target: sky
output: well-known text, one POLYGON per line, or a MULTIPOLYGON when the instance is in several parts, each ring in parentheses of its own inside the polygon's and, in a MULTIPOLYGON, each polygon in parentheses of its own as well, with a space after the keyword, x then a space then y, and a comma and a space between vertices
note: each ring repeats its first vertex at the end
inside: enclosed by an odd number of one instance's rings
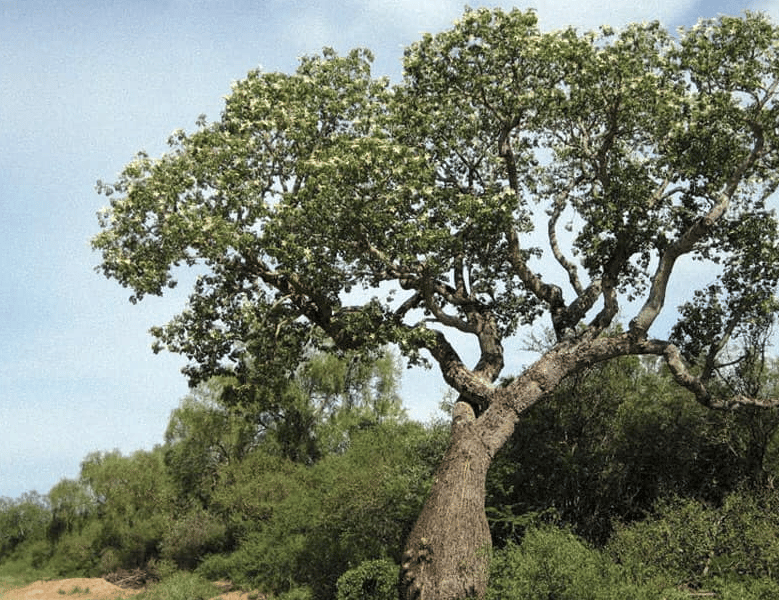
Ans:
MULTIPOLYGON (((399 81, 402 50, 424 33, 445 30, 463 13, 463 0, 70 0, 0 0, 0 309, 0 496, 15 498, 30 490, 45 494, 63 478, 77 478, 81 461, 91 452, 117 450, 127 453, 161 444, 170 413, 188 392, 180 356, 152 353, 149 327, 165 323, 184 306, 187 289, 180 289, 162 299, 148 298, 136 305, 128 303, 129 292, 95 272, 99 258, 88 242, 98 231, 96 213, 107 201, 94 191, 97 179, 111 182, 140 149, 159 156, 172 130, 193 130, 199 114, 217 120, 231 83, 258 66, 265 71, 294 71, 299 57, 330 45, 343 54, 353 47, 368 47, 375 53, 374 73, 399 81)), ((652 0, 632 4, 619 0, 529 0, 519 7, 536 9, 543 30, 571 25, 584 29, 658 19, 669 28, 693 24, 700 18, 760 9, 779 21, 779 2, 652 0)), ((446 389, 438 372, 405 372, 401 394, 412 419, 431 419, 446 389)), ((493 2, 486 5, 510 8, 512 3, 493 2)))

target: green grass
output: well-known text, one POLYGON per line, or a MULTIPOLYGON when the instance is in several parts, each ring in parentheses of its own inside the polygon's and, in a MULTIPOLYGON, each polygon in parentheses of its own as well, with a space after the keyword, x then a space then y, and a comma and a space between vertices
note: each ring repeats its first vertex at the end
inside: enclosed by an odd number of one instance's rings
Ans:
POLYGON ((47 578, 45 573, 32 569, 29 564, 23 561, 8 561, 0 564, 0 594, 12 589, 23 587, 35 581, 47 578))
POLYGON ((149 589, 134 597, 134 600, 208 600, 220 594, 218 588, 210 582, 198 575, 184 572, 179 572, 153 585, 149 589))
POLYGON ((89 591, 89 587, 82 588, 79 586, 74 586, 69 592, 63 589, 59 589, 58 592, 60 595, 64 595, 68 594, 72 595, 79 594, 88 594, 90 590, 89 591))

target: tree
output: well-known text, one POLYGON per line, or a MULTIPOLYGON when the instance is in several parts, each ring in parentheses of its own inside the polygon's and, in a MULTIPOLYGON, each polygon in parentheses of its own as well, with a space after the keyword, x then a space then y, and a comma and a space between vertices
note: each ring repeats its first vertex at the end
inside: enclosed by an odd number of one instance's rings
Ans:
POLYGON ((395 343, 411 365, 432 360, 456 394, 450 444, 404 553, 402 584, 405 597, 454 598, 484 595, 491 538, 484 512, 486 471, 526 409, 549 395, 564 378, 594 364, 624 355, 653 355, 663 358, 675 379, 706 407, 722 409, 772 403, 740 391, 721 397, 713 385, 725 346, 772 321, 779 268, 776 219, 766 203, 777 184, 777 87, 779 83, 779 30, 758 13, 703 21, 673 37, 655 23, 581 34, 572 29, 542 34, 532 11, 470 10, 448 31, 424 37, 405 51, 403 82, 395 86, 371 76, 369 51, 305 57, 294 74, 252 72, 234 86, 219 120, 209 125, 203 117, 195 133, 174 132, 170 151, 157 160, 140 153, 112 185, 98 184, 110 200, 92 244, 102 253, 101 272, 133 290, 132 302, 175 285, 178 267, 188 266, 200 273, 184 311, 167 325, 154 329, 157 346, 189 357, 187 373, 193 382, 224 372, 240 379, 259 372, 270 378, 289 370, 322 334, 336 349, 364 351, 395 343), (499 385, 510 340, 545 317, 556 335, 553 345, 528 367, 499 385), (691 259, 713 282, 691 294, 672 336, 662 336, 670 278, 691 259), (619 335, 603 335, 621 312, 631 317, 619 335), (711 359, 702 369, 688 361, 703 354, 711 359))
POLYGON ((164 460, 167 470, 176 487, 176 497, 185 503, 194 499, 206 505, 218 481, 218 470, 221 465, 242 459, 246 453, 256 446, 258 433, 253 421, 231 413, 218 404, 219 390, 216 380, 201 385, 181 401, 180 406, 172 412, 165 434, 164 460))
POLYGON ((278 387, 262 387, 262 382, 241 383, 234 378, 214 378, 197 386, 172 413, 165 435, 165 464, 178 489, 178 500, 198 499, 205 507, 218 483, 220 465, 241 461, 252 449, 262 445, 265 452, 277 453, 297 462, 309 464, 346 446, 355 431, 389 420, 402 421, 405 417, 397 391, 399 376, 397 361, 393 353, 383 351, 368 356, 352 353, 339 357, 331 354, 319 353, 309 357, 295 369, 288 380, 280 380, 278 387))
POLYGON ((24 544, 35 541, 45 539, 47 525, 51 517, 51 510, 46 498, 34 491, 25 493, 16 499, 0 497, 0 559, 6 558, 24 544))
MULTIPOLYGON (((149 559, 158 557, 162 539, 169 526, 175 508, 174 501, 175 492, 165 467, 162 449, 158 447, 150 451, 137 451, 129 456, 123 456, 119 451, 90 453, 81 463, 80 481, 94 499, 97 528, 93 531, 87 560, 93 562, 97 558, 95 550, 101 551, 100 563, 78 565, 79 569, 91 572, 98 569, 104 572, 120 568, 133 568, 145 565, 149 559)), ((59 553, 70 560, 67 547, 58 549, 59 553)))

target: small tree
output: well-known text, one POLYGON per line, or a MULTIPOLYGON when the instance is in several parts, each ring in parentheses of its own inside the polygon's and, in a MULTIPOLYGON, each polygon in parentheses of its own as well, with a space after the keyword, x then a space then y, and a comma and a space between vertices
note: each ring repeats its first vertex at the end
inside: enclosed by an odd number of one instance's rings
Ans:
POLYGON ((402 566, 404 596, 431 599, 482 596, 486 587, 490 538, 484 508, 486 471, 525 410, 550 394, 565 377, 595 363, 626 355, 662 356, 677 381, 709 408, 770 404, 741 391, 721 397, 712 385, 724 346, 772 321, 779 268, 776 219, 766 204, 777 183, 777 88, 779 84, 779 30, 760 14, 707 20, 673 38, 656 23, 629 26, 619 33, 540 32, 534 12, 470 10, 450 31, 424 37, 405 51, 405 79, 395 86, 371 77, 368 51, 304 58, 294 75, 254 71, 233 87, 220 120, 170 137, 171 151, 156 161, 141 153, 112 185, 98 185, 111 199, 93 243, 102 254, 101 272, 133 290, 133 302, 175 285, 176 266, 187 265, 200 271, 185 311, 155 332, 157 345, 189 357, 188 375, 194 383, 219 373, 255 382, 292 370, 319 334, 340 350, 371 350, 392 342, 413 365, 431 359, 459 396, 452 412, 451 442, 407 547, 402 566), (544 316, 551 321, 555 342, 536 362, 499 386, 509 340, 544 316), (714 278, 712 284, 690 294, 672 338, 664 336, 658 320, 666 303, 671 275, 690 258, 714 278), (603 336, 621 311, 633 315, 620 334, 603 336), (693 369, 685 357, 707 356, 704 368, 693 369), (469 366, 461 353, 474 347, 478 356, 469 366), (457 349, 464 336, 474 342, 457 349))

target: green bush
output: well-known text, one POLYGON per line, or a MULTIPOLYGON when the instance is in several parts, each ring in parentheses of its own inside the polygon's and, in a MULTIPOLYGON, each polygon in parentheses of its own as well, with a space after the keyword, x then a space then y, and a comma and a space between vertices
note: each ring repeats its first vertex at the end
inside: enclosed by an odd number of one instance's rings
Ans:
POLYGON ((716 596, 719 600, 774 600, 779 597, 779 583, 771 579, 762 578, 739 583, 737 582, 730 582, 719 585, 714 585, 711 589, 715 590, 716 596))
POLYGON ((183 572, 178 572, 166 579, 150 587, 147 591, 135 597, 139 600, 208 600, 218 595, 219 591, 215 586, 199 575, 183 572))
POLYGON ((398 600, 398 582, 399 568, 393 561, 386 559, 382 560, 372 560, 363 562, 359 566, 344 573, 337 581, 337 600, 398 600))
POLYGON ((589 549, 571 533, 552 527, 527 530, 521 545, 509 544, 493 558, 488 599, 493 600, 545 600, 552 597, 558 600, 595 600, 600 597, 597 592, 603 586, 605 565, 596 552, 589 549))
POLYGON ((208 556, 197 571, 210 576, 224 577, 275 594, 287 592, 298 586, 308 586, 317 600, 329 600, 335 597, 338 576, 357 564, 382 557, 399 560, 403 544, 416 518, 429 487, 432 471, 443 451, 445 439, 441 432, 412 423, 385 423, 353 434, 342 454, 329 456, 308 468, 268 456, 261 449, 249 454, 241 464, 227 467, 221 471, 227 482, 235 482, 214 491, 214 499, 220 504, 211 508, 223 516, 237 542, 237 549, 226 558, 208 556))
POLYGON ((98 574, 98 568, 100 561, 97 550, 100 546, 99 541, 101 533, 101 524, 95 521, 86 525, 81 531, 68 533, 61 536, 54 547, 47 563, 47 568, 59 577, 92 576, 98 574))
POLYGON ((640 579, 664 573, 678 585, 686 585, 696 588, 700 587, 715 551, 717 530, 721 525, 717 514, 699 502, 689 499, 678 498, 659 502, 656 515, 651 518, 625 526, 618 526, 608 545, 608 550, 612 557, 630 571, 635 578, 640 579))
POLYGON ((222 521, 200 507, 196 507, 174 521, 171 527, 162 540, 160 555, 162 559, 171 560, 181 569, 189 570, 194 569, 205 555, 222 550, 225 544, 227 529, 222 521))
POLYGON ((618 526, 607 547, 609 554, 637 579, 659 575, 665 576, 678 585, 707 589, 716 582, 739 583, 746 580, 775 579, 779 574, 779 499, 776 493, 758 494, 739 492, 727 497, 722 506, 714 507, 690 499, 678 498, 659 502, 652 516, 644 521, 618 526))
POLYGON ((310 587, 305 586, 303 587, 295 587, 284 593, 279 596, 279 600, 311 600, 315 597, 310 587))
POLYGON ((617 565, 611 562, 600 552, 589 547, 585 543, 568 531, 551 526, 528 529, 520 546, 512 543, 495 553, 491 567, 491 577, 487 596, 488 600, 614 600, 655 600, 660 597, 669 600, 689 600, 689 596, 679 590, 670 588, 661 580, 634 581, 617 565))
POLYGON ((0 560, 11 554, 26 543, 35 542, 46 538, 46 529, 51 519, 51 512, 46 498, 34 492, 22 494, 17 500, 0 497, 0 560))

